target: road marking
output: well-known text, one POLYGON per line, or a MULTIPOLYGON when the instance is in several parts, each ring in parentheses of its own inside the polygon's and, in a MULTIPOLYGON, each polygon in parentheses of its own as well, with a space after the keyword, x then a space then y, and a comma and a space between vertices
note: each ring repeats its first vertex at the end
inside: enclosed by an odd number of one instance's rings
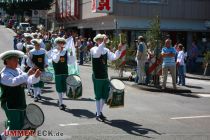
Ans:
POLYGON ((86 122, 82 123, 75 123, 63 124, 59 124, 59 126, 64 127, 69 126, 73 126, 86 125, 91 125, 98 124, 98 122, 93 123, 89 122, 84 123, 86 122))
POLYGON ((205 115, 207 116, 197 116, 183 117, 178 117, 170 118, 173 120, 188 119, 192 119, 201 118, 210 118, 210 115, 205 115))
POLYGON ((205 97, 210 98, 210 94, 196 94, 201 97, 205 97))
POLYGON ((64 127, 67 126, 78 126, 80 124, 76 123, 72 123, 68 124, 60 124, 58 125, 64 127))

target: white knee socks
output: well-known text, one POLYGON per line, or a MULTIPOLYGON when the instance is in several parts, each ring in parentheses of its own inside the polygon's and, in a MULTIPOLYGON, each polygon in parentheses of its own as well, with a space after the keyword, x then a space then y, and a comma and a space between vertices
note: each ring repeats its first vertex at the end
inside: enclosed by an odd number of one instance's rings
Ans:
POLYGON ((105 104, 105 100, 104 99, 100 99, 100 112, 102 112, 104 104, 105 104))
POLYGON ((96 108, 97 114, 95 115, 99 116, 101 111, 100 110, 100 100, 96 100, 96 108))
POLYGON ((63 105, 63 93, 58 93, 59 101, 59 107, 62 103, 63 105))
POLYGON ((101 115, 101 113, 103 109, 104 103, 105 105, 105 100, 103 99, 99 99, 101 100, 96 100, 96 106, 97 116, 101 115))

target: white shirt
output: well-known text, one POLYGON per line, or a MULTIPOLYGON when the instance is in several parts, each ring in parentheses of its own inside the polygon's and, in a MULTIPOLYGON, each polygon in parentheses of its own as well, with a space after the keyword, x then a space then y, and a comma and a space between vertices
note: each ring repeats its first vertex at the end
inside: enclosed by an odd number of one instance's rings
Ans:
POLYGON ((177 59, 177 63, 178 61, 180 65, 185 65, 184 58, 185 60, 185 53, 183 51, 179 51, 178 54, 177 59))
POLYGON ((21 68, 24 72, 26 66, 27 66, 31 65, 29 63, 29 59, 28 55, 24 55, 24 56, 21 62, 21 68))
POLYGON ((98 47, 96 46, 92 48, 91 47, 90 53, 91 51, 91 56, 94 58, 98 58, 102 55, 106 54, 106 52, 108 56, 108 60, 112 60, 111 61, 115 60, 119 58, 121 54, 121 51, 117 50, 115 53, 111 52, 108 48, 105 48, 105 44, 102 42, 98 47))
POLYGON ((32 84, 38 83, 40 79, 40 77, 36 78, 35 75, 28 76, 28 74, 24 72, 19 68, 13 69, 5 67, 4 67, 1 72, 1 73, 0 77, 1 76, 0 80, 1 84, 12 87, 17 86, 18 86, 25 83, 32 84))
POLYGON ((67 49, 63 49, 62 51, 57 50, 59 49, 55 49, 51 51, 53 52, 52 53, 51 57, 53 62, 58 63, 60 59, 60 56, 64 56, 67 52, 67 63, 70 64, 74 64, 76 60, 77 59, 73 56, 70 56, 70 53, 65 50, 67 49))
POLYGON ((45 54, 45 58, 44 63, 45 66, 48 65, 48 59, 46 55, 46 50, 45 50, 41 48, 39 49, 41 50, 36 50, 35 48, 33 49, 29 52, 29 63, 28 61, 29 67, 34 67, 34 65, 32 61, 33 54, 34 55, 40 55, 45 54))

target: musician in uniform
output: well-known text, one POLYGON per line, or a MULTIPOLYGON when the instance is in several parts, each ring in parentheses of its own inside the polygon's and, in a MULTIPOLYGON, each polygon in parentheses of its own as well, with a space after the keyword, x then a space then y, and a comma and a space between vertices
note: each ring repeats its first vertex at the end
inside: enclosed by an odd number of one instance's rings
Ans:
POLYGON ((73 57, 75 56, 70 56, 70 54, 65 48, 66 40, 63 38, 61 38, 59 37, 55 39, 56 48, 52 51, 52 56, 53 66, 55 74, 55 78, 56 90, 58 94, 59 100, 58 99, 59 109, 64 110, 65 110, 66 105, 63 104, 63 95, 66 91, 66 79, 68 75, 68 64, 72 64, 75 63, 76 58, 73 57))
MULTIPOLYGON (((28 70, 32 67, 28 66, 30 65, 29 62, 29 55, 30 49, 31 51, 34 47, 34 45, 27 45, 26 48, 26 53, 23 57, 21 64, 21 68, 24 72, 28 72, 28 70)), ((32 85, 28 83, 27 85, 28 93, 29 96, 33 96, 32 87, 32 85)))
POLYGON ((98 45, 90 49, 92 59, 92 63, 93 71, 92 78, 94 86, 94 90, 96 102, 96 119, 100 121, 103 121, 107 118, 102 114, 103 107, 108 97, 109 93, 109 82, 108 75, 107 60, 111 60, 111 61, 115 60, 119 58, 121 54, 121 49, 122 45, 118 46, 118 50, 114 53, 113 53, 107 48, 106 47, 106 43, 108 42, 108 38, 106 35, 102 34, 98 34, 94 39, 94 42, 98 45))
POLYGON ((25 54, 26 53, 26 49, 27 45, 32 45, 31 41, 33 38, 33 36, 29 33, 24 33, 25 43, 24 41, 22 50, 25 54))
MULTIPOLYGON (((23 126, 24 122, 24 111, 26 107, 26 102, 24 90, 24 84, 27 83, 36 83, 38 82, 40 78, 39 77, 41 73, 39 70, 30 69, 27 73, 23 72, 20 68, 17 68, 18 64, 18 58, 22 57, 24 54, 23 52, 15 50, 10 50, 12 51, 7 51, 1 54, 0 55, 0 60, 1 58, 4 62, 5 67, 2 70, 0 74, 0 82, 1 92, 0 96, 1 106, 3 110, 4 110, 8 121, 7 122, 8 129, 4 131, 13 130, 21 130, 23 126)), ((6 139, 5 133, 6 132, 2 133, 0 139, 6 139)), ((18 139, 16 137, 12 137, 12 140, 18 139)))
MULTIPOLYGON (((42 71, 43 73, 44 69, 48 66, 48 60, 46 56, 46 51, 44 49, 40 48, 41 40, 37 39, 33 39, 31 42, 33 43, 35 48, 30 51, 29 54, 29 63, 30 67, 36 68, 42 71)), ((37 102, 39 100, 41 100, 41 88, 45 87, 44 86, 44 82, 42 81, 41 81, 38 83, 33 85, 34 89, 34 101, 37 102)))

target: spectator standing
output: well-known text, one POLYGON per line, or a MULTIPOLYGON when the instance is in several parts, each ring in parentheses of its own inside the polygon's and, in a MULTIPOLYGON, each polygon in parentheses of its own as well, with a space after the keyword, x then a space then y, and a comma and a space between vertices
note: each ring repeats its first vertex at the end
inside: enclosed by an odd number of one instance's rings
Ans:
POLYGON ((196 62, 198 55, 198 49, 196 44, 194 40, 192 43, 192 46, 189 52, 189 67, 188 67, 190 71, 188 72, 194 73, 196 68, 196 62))
POLYGON ((145 43, 144 42, 144 38, 143 36, 139 36, 138 39, 138 44, 136 57, 137 65, 137 70, 138 80, 138 84, 145 84, 146 73, 145 72, 145 63, 147 60, 147 47, 145 43))
POLYGON ((171 45, 171 41, 170 39, 166 39, 165 44, 165 45, 162 49, 161 53, 163 60, 162 66, 163 76, 163 82, 162 89, 165 89, 166 87, 167 78, 168 74, 168 69, 170 72, 172 77, 173 87, 175 90, 176 88, 176 68, 175 57, 176 51, 171 45))
POLYGON ((183 48, 184 48, 182 44, 178 44, 178 52, 179 50, 178 54, 176 64, 177 62, 178 75, 179 79, 178 80, 178 85, 182 84, 180 85, 185 86, 185 54, 183 50, 183 48))

